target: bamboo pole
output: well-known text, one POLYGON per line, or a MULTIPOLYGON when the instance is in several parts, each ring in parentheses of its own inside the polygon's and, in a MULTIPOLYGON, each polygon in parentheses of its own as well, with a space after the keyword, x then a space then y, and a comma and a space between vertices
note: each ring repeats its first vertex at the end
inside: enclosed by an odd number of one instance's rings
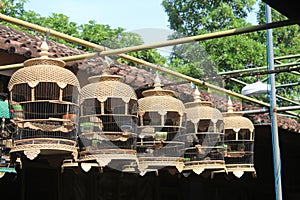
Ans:
POLYGON ((16 63, 18 64, 13 64, 0 66, 0 71, 4 70, 8 70, 12 69, 19 68, 23 67, 23 63, 16 63))
POLYGON ((235 35, 247 33, 279 27, 291 25, 296 24, 300 22, 300 20, 284 20, 286 21, 282 21, 259 25, 247 27, 232 29, 213 33, 209 33, 201 35, 194 36, 176 39, 157 43, 147 44, 136 46, 121 48, 120 49, 108 50, 100 53, 101 56, 118 55, 116 54, 132 52, 142 50, 153 49, 167 46, 171 46, 181 44, 195 42, 205 40, 218 38, 222 37, 235 35))
MULTIPOLYGON (((283 59, 298 58, 296 57, 300 56, 300 54, 297 55, 293 55, 287 56, 277 57, 277 59, 274 58, 274 62, 279 64, 283 64, 283 62, 279 61, 283 59)), ((295 71, 291 71, 291 73, 298 75, 300 75, 300 72, 295 71)), ((300 62, 300 59, 298 59, 294 62, 292 63, 295 63, 300 62)))
MULTIPOLYGON (((21 20, 4 15, 0 13, 0 19, 18 25, 43 33, 47 33, 52 36, 63 39, 76 44, 87 47, 92 48, 97 51, 104 51, 99 53, 100 56, 117 54, 117 56, 130 61, 143 65, 162 72, 172 75, 176 77, 184 79, 195 84, 202 85, 207 87, 213 90, 221 92, 226 94, 232 96, 246 100, 263 106, 270 107, 268 103, 263 102, 219 87, 205 82, 179 73, 148 62, 125 54, 118 54, 118 53, 123 52, 137 51, 146 49, 155 48, 191 42, 228 36, 251 32, 268 29, 279 27, 292 25, 300 23, 300 20, 288 20, 261 25, 258 25, 249 27, 233 29, 227 31, 223 31, 215 33, 211 33, 202 35, 179 39, 166 41, 167 42, 156 43, 148 45, 140 45, 135 47, 125 48, 114 50, 108 50, 108 48, 99 45, 65 34, 46 28, 21 20), (102 53, 107 52, 104 54, 102 53)), ((295 115, 295 113, 291 113, 289 114, 295 115)))
POLYGON ((99 53, 88 53, 84 54, 76 55, 66 57, 62 57, 58 59, 65 61, 66 62, 80 60, 91 58, 98 56, 99 53))
POLYGON ((300 105, 300 102, 296 101, 294 101, 285 97, 278 95, 276 95, 276 98, 289 102, 295 105, 300 105))
MULTIPOLYGON (((277 108, 278 113, 279 112, 281 111, 292 110, 300 110, 300 106, 287 106, 285 107, 281 107, 277 108)), ((299 113, 298 117, 300 115, 299 113)))

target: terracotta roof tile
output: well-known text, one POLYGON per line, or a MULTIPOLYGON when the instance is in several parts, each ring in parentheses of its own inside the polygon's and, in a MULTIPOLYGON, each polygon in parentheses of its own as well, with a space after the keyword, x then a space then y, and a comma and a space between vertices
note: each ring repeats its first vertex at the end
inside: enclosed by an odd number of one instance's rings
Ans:
MULTIPOLYGON (((22 55, 27 58, 36 57, 40 56, 39 55, 41 42, 45 39, 43 37, 35 36, 21 32, 22 31, 15 30, 9 27, 0 25, 0 49, 8 51, 10 53, 19 54, 17 55, 22 55)), ((49 48, 50 57, 64 57, 66 56, 82 54, 84 52, 74 48, 68 47, 66 45, 55 42, 54 42, 50 40, 48 42, 50 49, 49 48)))

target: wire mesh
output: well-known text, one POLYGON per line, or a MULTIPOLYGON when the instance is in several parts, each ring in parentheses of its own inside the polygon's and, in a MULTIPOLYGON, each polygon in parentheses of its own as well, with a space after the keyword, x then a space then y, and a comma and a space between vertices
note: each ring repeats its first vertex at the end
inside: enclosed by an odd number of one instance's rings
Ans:
POLYGON ((169 157, 178 157, 182 156, 184 146, 184 142, 180 136, 185 132, 185 121, 181 115, 177 112, 173 111, 168 111, 165 115, 161 115, 158 110, 158 112, 150 111, 152 112, 147 112, 140 118, 138 128, 137 153, 141 156, 149 156, 160 157, 164 156, 169 157))
POLYGON ((40 82, 34 87, 30 87, 27 83, 15 84, 11 91, 11 103, 10 101, 12 116, 17 127, 17 133, 16 140, 20 139, 39 138, 61 138, 65 139, 76 140, 78 119, 79 106, 77 104, 78 100, 79 90, 77 87, 70 85, 66 85, 66 87, 62 88, 56 83, 52 82, 40 82))
POLYGON ((110 97, 112 98, 107 98, 105 102, 101 102, 96 98, 90 98, 83 101, 81 105, 82 111, 80 119, 80 145, 82 150, 101 150, 114 149, 135 150, 136 136, 136 130, 137 116, 132 113, 136 110, 137 105, 137 100, 131 99, 128 103, 123 101, 122 98, 114 98, 110 97))
POLYGON ((184 156, 186 161, 198 161, 204 163, 214 161, 224 161, 224 134, 223 130, 224 126, 224 123, 221 119, 216 122, 212 122, 214 121, 208 119, 204 120, 203 119, 198 121, 198 123, 193 123, 190 121, 187 122, 187 134, 184 135, 186 142, 186 144, 184 156))
POLYGON ((254 164, 254 133, 247 129, 242 129, 237 132, 231 129, 227 129, 229 130, 225 130, 225 137, 224 141, 226 149, 225 154, 225 161, 226 165, 231 166, 236 166, 243 165, 247 164, 252 165, 254 164))

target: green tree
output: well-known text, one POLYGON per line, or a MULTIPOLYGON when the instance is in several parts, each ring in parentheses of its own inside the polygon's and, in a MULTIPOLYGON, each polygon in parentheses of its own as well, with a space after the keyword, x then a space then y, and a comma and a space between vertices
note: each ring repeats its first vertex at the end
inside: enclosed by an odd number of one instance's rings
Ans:
MULTIPOLYGON (((203 1, 187 0, 163 0, 162 4, 169 17, 170 28, 184 36, 191 36, 242 27, 252 25, 246 20, 248 13, 254 10, 255 0, 231 0, 227 1, 219 0, 207 0, 203 1)), ((266 38, 266 31, 260 31, 251 33, 203 41, 195 44, 193 48, 197 50, 197 47, 205 49, 215 67, 215 71, 220 72, 249 68, 250 67, 259 67, 267 65, 266 38)), ((281 56, 289 54, 297 54, 299 51, 299 25, 274 29, 274 46, 275 56, 281 56)), ((294 81, 299 76, 289 73, 281 73, 276 76, 278 83, 288 83, 294 81)), ((225 79, 225 87, 236 92, 240 93, 243 86, 225 79)), ((183 71, 187 73, 192 72, 188 75, 194 76, 193 64, 186 64, 176 69, 179 71, 183 71), (190 69, 181 69, 186 67, 190 67, 190 69)), ((264 5, 261 3, 257 16, 259 23, 265 23, 264 5)), ((298 91, 297 87, 285 89, 287 96, 293 98, 295 95, 295 90, 298 91)), ((203 73, 198 78, 203 78, 214 73, 205 73, 209 69, 202 65, 198 64, 195 66, 201 66, 203 73)), ((253 83, 257 78, 249 76, 240 78, 239 79, 247 83, 253 83)), ((285 18, 277 12, 273 12, 273 21, 283 20, 285 18)), ((185 50, 191 54, 186 54, 184 58, 193 57, 192 54, 197 51, 185 50)), ((174 55, 178 55, 178 49, 174 49, 174 55)), ((260 78, 263 79, 268 76, 266 74, 260 78)), ((171 64, 173 68, 177 68, 171 64)), ((198 77, 200 73, 196 73, 198 77)))
POLYGON ((0 12, 3 14, 13 17, 18 17, 22 16, 25 11, 24 9, 24 5, 26 2, 26 0, 21 0, 17 1, 13 0, 0 0, 0 12))
MULTIPOLYGON (((170 27, 179 34, 183 36, 190 36, 230 29, 250 25, 246 20, 247 15, 251 10, 252 12, 255 1, 251 0, 238 1, 238 0, 225 1, 219 0, 215 1, 209 0, 204 1, 182 0, 164 0, 162 4, 169 17, 170 27)), ((195 72, 194 66, 202 69, 195 70, 199 72, 187 74, 197 78, 207 78, 217 76, 217 72, 228 71, 238 69, 243 69, 247 66, 262 66, 266 60, 265 47, 264 45, 256 41, 257 33, 252 33, 241 36, 241 35, 215 39, 195 43, 189 46, 195 50, 184 50, 189 53, 184 54, 185 60, 189 60, 188 58, 193 57, 195 58, 196 49, 204 49, 211 61, 208 65, 202 64, 204 59, 193 59, 198 64, 194 65, 189 62, 192 68, 183 70, 187 72, 195 72)), ((242 86, 225 80, 225 87, 237 92, 241 91, 242 86)), ((246 77, 241 80, 248 82, 255 80, 255 77, 246 77)), ((174 49, 175 55, 179 55, 178 49, 174 49)), ((181 67, 178 71, 183 71, 181 67)), ((188 67, 187 63, 185 66, 188 67)))
MULTIPOLYGON (((143 43, 142 39, 139 35, 134 33, 126 32, 124 28, 119 27, 115 29, 110 27, 109 25, 97 24, 94 20, 90 20, 87 24, 81 24, 79 25, 75 22, 70 21, 69 17, 63 14, 59 13, 53 13, 47 17, 42 16, 34 11, 30 10, 28 11, 24 9, 24 5, 26 4, 26 0, 1 0, 0 5, 0 9, 1 13, 35 24, 52 29, 65 34, 76 37, 101 45, 111 48, 119 48, 129 46, 139 45, 143 43)), ((147 61, 156 63, 160 64, 164 64, 165 60, 156 50, 146 50, 135 53, 131 53, 136 57, 147 61)), ((51 39, 70 46, 80 49, 88 51, 94 51, 94 49, 88 49, 84 47, 68 42, 62 39, 51 37, 51 39)), ((24 31, 28 31, 29 30, 10 24, 6 23, 5 24, 24 31)), ((29 31, 31 34, 40 34, 33 31, 29 31)), ((123 61, 121 58, 119 61, 123 61)))
POLYGON ((207 31, 210 32, 223 29, 245 25, 245 20, 244 20, 247 16, 248 12, 253 10, 253 5, 255 4, 255 0, 231 0, 227 1, 219 0, 204 0, 200 1, 192 0, 163 0, 162 4, 169 17, 170 28, 184 35, 190 35, 188 36, 199 34, 203 31, 207 31))
MULTIPOLYGON (((299 54, 300 50, 300 30, 299 25, 294 25, 290 26, 282 27, 273 29, 273 39, 274 53, 274 57, 278 57, 288 55, 292 55, 299 54)), ((300 81, 299 73, 284 72, 276 74, 276 85, 295 83, 299 83, 300 81)), ((300 85, 295 85, 295 86, 279 88, 276 92, 278 95, 293 99, 295 101, 299 101, 300 85)), ((260 24, 266 23, 265 7, 265 3, 259 3, 259 9, 257 15, 257 19, 260 24)), ((286 20, 287 18, 274 9, 271 9, 272 17, 272 21, 279 21, 286 20)), ((292 58, 288 59, 284 59, 274 63, 277 64, 284 64, 291 63, 295 62, 295 63, 299 62, 299 58, 292 58)), ((259 38, 260 42, 265 43, 266 31, 262 31, 259 38)), ((281 101, 279 103, 280 106, 287 106, 291 105, 287 102, 281 101)))

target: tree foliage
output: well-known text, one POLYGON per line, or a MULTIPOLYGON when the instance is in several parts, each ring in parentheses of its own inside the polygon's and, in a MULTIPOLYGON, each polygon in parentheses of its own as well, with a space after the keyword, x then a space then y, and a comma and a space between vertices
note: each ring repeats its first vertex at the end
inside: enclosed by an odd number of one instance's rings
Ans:
MULTIPOLYGON (((274 57, 279 57, 289 55, 294 55, 299 54, 300 50, 300 29, 299 25, 294 25, 290 26, 283 27, 272 29, 273 35, 274 57)), ((299 83, 300 81, 299 70, 298 73, 285 72, 276 74, 276 85, 288 84, 295 83, 299 83)), ((276 92, 278 95, 293 99, 295 101, 300 101, 300 88, 299 84, 294 86, 286 87, 279 88, 276 92)), ((265 5, 261 3, 259 6, 259 10, 257 16, 258 22, 262 24, 266 23, 265 10, 265 5)), ((272 8, 272 21, 279 21, 286 20, 287 18, 272 8)), ((282 64, 286 64, 295 62, 299 62, 299 58, 291 58, 275 61, 275 65, 282 64)), ((265 42, 265 37, 266 31, 262 31, 259 38, 261 42, 265 42)), ((278 103, 282 106, 288 106, 291 105, 287 102, 282 101, 278 103)))
POLYGON ((26 2, 26 0, 21 0, 17 1, 13 0, 0 0, 0 9, 1 13, 12 17, 19 17, 23 15, 25 11, 24 9, 24 5, 26 2))
POLYGON ((203 30, 210 32, 225 29, 230 27, 234 27, 244 25, 244 20, 247 16, 247 13, 253 9, 253 5, 255 4, 255 0, 231 0, 227 1, 219 0, 205 0, 201 1, 191 0, 164 0, 162 3, 169 17, 170 28, 176 31, 185 35, 193 35, 200 34, 203 30))
MULTIPOLYGON (((112 28, 108 25, 100 24, 93 20, 91 20, 86 24, 78 24, 75 22, 70 21, 69 17, 63 14, 59 13, 53 13, 49 16, 45 17, 31 10, 28 11, 24 9, 24 4, 25 6, 27 0, 1 0, 0 5, 0 9, 1 13, 38 25, 72 36, 97 44, 105 46, 109 48, 122 48, 122 47, 139 45, 143 43, 142 38, 138 34, 130 32, 126 32, 125 29, 120 27, 116 28, 112 28)), ((131 54, 138 58, 143 59, 150 62, 160 63, 164 64, 165 60, 156 50, 145 50, 140 52, 131 54)), ((94 49, 89 49, 66 41, 62 39, 58 39, 53 37, 51 39, 70 46, 80 49, 88 51, 94 51, 94 49)), ((34 31, 30 31, 21 28, 23 31, 27 31, 33 34, 39 34, 34 31)), ((19 29, 21 27, 13 26, 13 27, 19 29)), ((7 25, 12 26, 12 24, 5 23, 7 25)), ((121 61, 125 60, 119 59, 121 61)), ((134 63, 129 63, 134 65, 134 63)))
MULTIPOLYGON (((247 20, 247 15, 254 10, 255 0, 231 0, 227 1, 219 0, 207 0, 203 1, 187 0, 163 0, 162 4, 169 17, 170 28, 183 36, 191 36, 242 27, 252 25, 247 20)), ((268 65, 267 64, 266 31, 260 31, 241 35, 225 37, 203 41, 195 44, 193 48, 204 48, 218 72, 223 72, 254 67, 260 67, 268 65)), ((274 37, 274 48, 275 56, 282 56, 290 54, 295 54, 299 53, 299 44, 300 40, 299 33, 299 25, 292 26, 274 29, 273 33, 274 37)), ((281 73, 276 76, 277 84, 299 81, 297 75, 289 73, 281 73)), ((243 86, 227 80, 226 81, 225 87, 236 92, 240 93, 243 86)), ((188 62, 183 65, 176 70, 186 72, 193 76, 194 67, 192 63, 188 62)), ((264 4, 260 3, 257 15, 257 19, 259 23, 265 23, 264 4)), ((295 98, 295 90, 299 91, 296 86, 285 90, 285 94, 279 93, 290 98, 295 98)), ((273 10, 273 21, 277 21, 285 19, 281 14, 273 10)), ((248 77, 238 78, 247 83, 253 83, 257 78, 249 75, 248 77)), ((196 66, 201 67, 202 73, 196 76, 205 77, 208 68, 204 68, 199 62, 196 66)), ((192 54, 184 56, 186 57, 192 57, 195 51, 184 50, 192 54)), ((179 55, 176 51, 179 49, 174 49, 175 55, 179 55)), ((261 79, 267 78, 265 74, 261 79)), ((285 60, 287 63, 292 60, 285 60)))

